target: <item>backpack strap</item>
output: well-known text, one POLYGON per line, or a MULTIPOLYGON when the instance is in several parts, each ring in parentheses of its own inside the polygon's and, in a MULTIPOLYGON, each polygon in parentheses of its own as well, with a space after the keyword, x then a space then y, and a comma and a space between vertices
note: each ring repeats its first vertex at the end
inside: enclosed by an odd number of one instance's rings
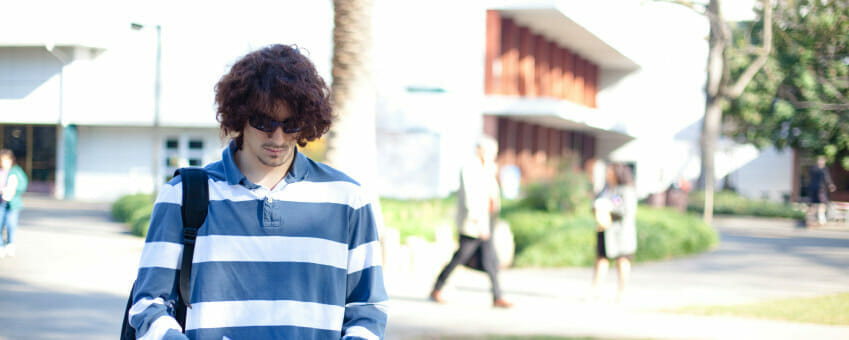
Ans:
POLYGON ((180 174, 182 182, 182 201, 181 212, 183 224, 183 247, 181 267, 178 288, 180 298, 187 307, 191 308, 190 300, 191 292, 190 281, 193 255, 195 242, 198 230, 205 220, 208 212, 209 201, 208 186, 208 176, 205 169, 201 168, 182 168, 175 171, 175 177, 180 174))

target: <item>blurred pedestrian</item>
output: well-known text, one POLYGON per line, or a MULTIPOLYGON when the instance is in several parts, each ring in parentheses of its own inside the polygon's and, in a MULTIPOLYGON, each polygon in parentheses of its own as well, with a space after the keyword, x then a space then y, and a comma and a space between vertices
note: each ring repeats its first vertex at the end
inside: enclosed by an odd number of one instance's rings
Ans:
POLYGON ((458 194, 458 202, 457 225, 459 233, 459 247, 448 264, 442 270, 437 279, 429 299, 439 303, 445 303, 441 291, 449 276, 458 265, 468 263, 478 254, 481 267, 487 274, 491 282, 493 301, 493 306, 499 308, 511 308, 513 304, 503 298, 498 279, 498 260, 491 237, 495 220, 500 209, 500 193, 496 175, 495 157, 498 150, 497 142, 490 137, 483 137, 478 141, 475 155, 461 170, 460 186, 458 194))
POLYGON ((631 170, 627 165, 619 163, 609 164, 606 170, 606 183, 604 188, 597 196, 593 206, 597 224, 597 254, 592 285, 592 294, 594 298, 599 296, 599 287, 609 268, 609 259, 615 259, 618 270, 619 282, 617 297, 617 301, 621 301, 625 295, 630 275, 631 262, 637 249, 636 226, 636 219, 637 199, 631 170))
POLYGON ((15 163, 15 157, 13 151, 3 148, 0 152, 0 258, 7 256, 15 256, 16 249, 15 236, 19 219, 19 213, 23 206, 22 197, 28 185, 28 179, 25 173, 21 167, 15 163))
POLYGON ((811 207, 816 214, 818 224, 822 225, 826 223, 826 207, 829 202, 828 193, 837 190, 826 166, 826 157, 821 155, 817 157, 816 164, 809 169, 809 185, 808 192, 810 196, 811 207))

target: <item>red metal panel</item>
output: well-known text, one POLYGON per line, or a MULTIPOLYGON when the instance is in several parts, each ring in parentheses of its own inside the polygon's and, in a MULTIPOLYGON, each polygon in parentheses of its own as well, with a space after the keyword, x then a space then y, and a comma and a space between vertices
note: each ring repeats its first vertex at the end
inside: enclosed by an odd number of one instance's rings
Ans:
POLYGON ((501 94, 500 86, 502 70, 501 65, 501 50, 502 30, 501 26, 502 20, 499 12, 494 10, 487 10, 486 17, 486 35, 484 85, 485 94, 501 94))
POLYGON ((574 72, 575 60, 574 55, 569 49, 564 49, 562 55, 563 64, 562 83, 562 91, 561 98, 572 101, 573 99, 574 76, 574 72))
POLYGON ((584 105, 590 107, 594 107, 595 97, 594 80, 593 80, 595 72, 595 65, 588 61, 585 62, 584 83, 584 105))
POLYGON ((536 40, 535 36, 527 27, 520 27, 519 69, 519 90, 520 96, 533 97, 537 97, 537 90, 535 86, 535 70, 534 47, 536 40))
POLYGON ((501 46, 501 54, 502 72, 500 93, 506 95, 515 96, 519 96, 519 50, 520 46, 519 41, 519 28, 511 19, 503 18, 501 22, 502 35, 501 46))
POLYGON ((539 96, 546 97, 550 96, 550 77, 549 79, 550 71, 550 52, 551 42, 542 36, 537 36, 535 44, 535 58, 536 62, 535 64, 536 68, 535 85, 539 96))
POLYGON ((534 152, 535 154, 541 152, 547 155, 548 147, 548 133, 550 129, 544 126, 536 125, 535 145, 534 152))
POLYGON ((582 149, 582 155, 581 160, 582 166, 588 160, 594 157, 595 153, 595 137, 588 134, 583 134, 582 149))
POLYGON ((563 49, 555 44, 552 44, 550 61, 551 65, 551 72, 550 77, 551 81, 551 85, 550 95, 555 98, 562 98, 563 92, 563 81, 562 77, 563 71, 563 49))
POLYGON ((579 56, 576 56, 575 67, 574 72, 573 95, 572 101, 576 103, 585 105, 584 98, 584 89, 585 83, 584 81, 586 60, 579 56))
POLYGON ((559 158, 561 154, 562 149, 561 140, 561 130, 552 128, 549 132, 548 154, 550 158, 559 158))

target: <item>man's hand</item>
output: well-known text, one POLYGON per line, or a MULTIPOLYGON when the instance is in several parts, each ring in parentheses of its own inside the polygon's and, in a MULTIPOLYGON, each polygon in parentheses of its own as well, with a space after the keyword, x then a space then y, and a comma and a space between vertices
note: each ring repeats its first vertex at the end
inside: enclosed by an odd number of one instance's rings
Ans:
POLYGON ((830 184, 829 187, 829 191, 832 192, 836 191, 836 186, 834 184, 830 184))

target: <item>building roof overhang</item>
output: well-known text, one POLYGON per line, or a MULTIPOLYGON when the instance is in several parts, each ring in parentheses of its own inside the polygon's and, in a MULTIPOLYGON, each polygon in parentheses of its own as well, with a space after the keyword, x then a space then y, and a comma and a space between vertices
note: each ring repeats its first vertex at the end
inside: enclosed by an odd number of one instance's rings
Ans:
POLYGON ((587 107, 562 100, 551 98, 525 98, 502 96, 485 96, 483 110, 484 114, 507 117, 548 127, 567 130, 588 132, 600 139, 610 140, 622 144, 636 138, 625 130, 624 124, 612 118, 614 115, 604 113, 602 110, 587 107))
POLYGON ((568 15, 566 10, 559 4, 553 1, 521 2, 514 1, 489 8, 500 12, 503 17, 509 18, 521 25, 529 28, 536 33, 540 34, 592 61, 604 69, 614 69, 632 71, 639 69, 639 65, 634 61, 601 37, 579 23, 568 15))

